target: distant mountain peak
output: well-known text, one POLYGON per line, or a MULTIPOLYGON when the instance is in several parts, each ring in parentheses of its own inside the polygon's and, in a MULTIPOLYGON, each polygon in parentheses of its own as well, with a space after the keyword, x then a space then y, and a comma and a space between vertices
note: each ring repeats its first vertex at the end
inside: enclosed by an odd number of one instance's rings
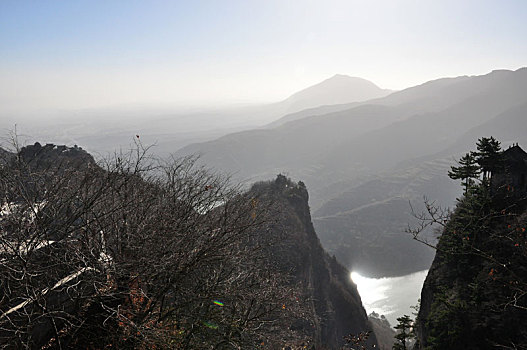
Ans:
POLYGON ((372 82, 362 78, 349 76, 342 74, 336 74, 331 77, 298 92, 292 95, 281 103, 289 104, 287 112, 290 113, 310 108, 326 105, 344 104, 364 101, 381 97, 388 95, 391 91, 386 89, 382 89, 372 82))
POLYGON ((340 79, 345 79, 356 80, 369 81, 363 78, 351 76, 343 74, 336 73, 338 74, 335 74, 331 77, 325 80, 340 79))
POLYGON ((331 77, 325 80, 341 79, 354 80, 355 80, 367 82, 375 85, 375 84, 368 80, 360 77, 357 77, 344 74, 336 73, 338 74, 335 74, 331 77))
POLYGON ((360 84, 364 84, 369 86, 373 86, 379 89, 381 89, 379 86, 372 82, 366 79, 359 77, 351 76, 343 74, 338 74, 338 73, 326 79, 319 83, 305 89, 301 91, 300 92, 322 85, 329 83, 334 83, 338 82, 339 83, 360 84))

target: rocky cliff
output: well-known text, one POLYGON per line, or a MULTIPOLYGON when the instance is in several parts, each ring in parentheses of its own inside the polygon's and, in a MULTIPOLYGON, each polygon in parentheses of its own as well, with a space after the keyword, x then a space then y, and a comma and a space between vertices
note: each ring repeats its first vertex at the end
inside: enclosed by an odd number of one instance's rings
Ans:
POLYGON ((374 312, 369 315, 369 320, 372 326, 372 328, 376 336, 378 344, 378 348, 381 350, 392 350, 395 341, 395 337, 396 333, 384 315, 380 315, 374 312))
POLYGON ((520 200, 515 196, 495 194, 491 197, 483 186, 467 193, 459 202, 449 221, 445 226, 437 248, 437 252, 423 287, 421 297, 421 306, 417 321, 418 349, 489 349, 493 348, 522 349, 527 348, 527 332, 525 326, 527 322, 527 242, 525 233, 527 228, 527 216, 525 200, 520 200))
MULTIPOLYGON (((350 334, 357 334, 364 331, 371 330, 367 315, 363 307, 355 284, 351 281, 350 272, 335 259, 325 252, 320 243, 312 224, 308 200, 308 193, 303 182, 294 183, 280 174, 275 181, 255 184, 251 191, 260 197, 264 203, 272 203, 272 207, 275 214, 275 222, 271 227, 270 234, 281 235, 281 242, 277 248, 273 250, 273 258, 280 264, 282 269, 291 273, 294 282, 302 288, 303 301, 307 306, 305 313, 305 320, 297 324, 312 339, 314 348, 339 349, 343 344, 343 337, 350 334)), ((375 337, 370 337, 370 345, 376 344, 375 337)))

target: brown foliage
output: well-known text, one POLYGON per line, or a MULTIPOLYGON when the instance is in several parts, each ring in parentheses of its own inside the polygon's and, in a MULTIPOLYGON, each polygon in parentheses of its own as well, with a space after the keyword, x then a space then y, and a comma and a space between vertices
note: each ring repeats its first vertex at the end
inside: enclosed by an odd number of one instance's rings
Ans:
POLYGON ((127 154, 117 154, 99 165, 60 158, 35 161, 29 157, 16 157, 0 167, 0 291, 0 348, 71 348, 81 346, 88 348, 240 348, 257 344, 278 344, 287 328, 285 320, 295 315, 295 290, 287 281, 287 276, 277 270, 265 254, 277 237, 266 237, 265 228, 273 216, 272 207, 229 185, 229 179, 196 166, 194 157, 163 162, 149 157, 147 150, 137 141, 135 149, 127 154))

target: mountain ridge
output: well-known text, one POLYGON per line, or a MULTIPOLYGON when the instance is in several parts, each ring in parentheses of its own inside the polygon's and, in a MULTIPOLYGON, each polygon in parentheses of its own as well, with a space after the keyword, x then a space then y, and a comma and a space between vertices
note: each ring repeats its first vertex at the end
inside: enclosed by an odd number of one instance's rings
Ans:
MULTIPOLYGON (((493 126, 503 130, 506 126, 500 124, 498 115, 510 110, 512 114, 508 120, 520 125, 506 127, 512 130, 522 130, 522 114, 524 110, 514 108, 527 103, 527 68, 514 71, 506 70, 495 71, 482 76, 443 78, 390 94, 385 97, 361 103, 349 109, 325 114, 308 116, 257 132, 248 131, 226 136, 208 143, 192 145, 177 151, 181 155, 198 152, 202 154, 205 162, 217 168, 234 174, 238 180, 256 180, 268 177, 273 173, 285 173, 304 179, 312 195, 311 204, 315 211, 331 198, 326 191, 333 186, 331 193, 336 196, 361 183, 369 177, 402 167, 413 167, 425 159, 432 160, 434 154, 439 154, 470 130, 498 117, 493 126)), ((398 226, 409 221, 407 210, 399 205, 398 226)), ((425 175, 426 171, 422 175, 430 181, 429 187, 434 188, 437 176, 425 175)), ((445 204, 449 205, 455 198, 455 192, 448 190, 448 195, 453 197, 445 204)), ((401 241, 410 238, 399 232, 401 241)), ((410 200, 419 201, 415 193, 410 200)), ((347 261, 341 254, 338 260, 347 261)), ((449 158, 444 153, 439 159, 449 158)), ((453 152, 461 151, 458 146, 453 152)))
MULTIPOLYGON (((301 110, 339 103, 347 104, 386 95, 390 92, 362 78, 353 78, 342 75, 337 75, 296 92, 276 102, 262 104, 226 106, 222 108, 212 108, 180 110, 166 107, 135 110, 125 109, 95 109, 49 112, 43 117, 22 119, 17 121, 18 130, 31 137, 26 141, 31 142, 46 140, 56 143, 73 144, 81 144, 91 152, 104 153, 113 152, 115 148, 128 147, 131 140, 130 136, 140 134, 145 143, 156 144, 156 153, 166 156, 187 145, 213 140, 230 133, 251 129, 266 128, 271 123, 282 123, 279 119, 290 114, 295 114, 301 110), (51 120, 56 128, 48 127, 51 120)), ((14 121, 0 117, 0 128, 8 130, 13 127, 14 121)), ((285 120, 294 119, 299 116, 290 116, 285 120)))
POLYGON ((384 96, 393 91, 386 89, 382 89, 372 82, 362 78, 339 74, 335 75, 318 83, 293 94, 284 101, 291 104, 290 110, 295 110, 299 111, 308 108, 323 105, 327 105, 338 104, 368 100, 384 96))

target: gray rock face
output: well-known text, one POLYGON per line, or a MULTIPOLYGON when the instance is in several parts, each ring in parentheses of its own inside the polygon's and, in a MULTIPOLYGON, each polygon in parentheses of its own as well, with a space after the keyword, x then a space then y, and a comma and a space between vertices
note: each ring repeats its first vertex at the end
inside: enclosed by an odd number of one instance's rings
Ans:
MULTIPOLYGON (((302 286, 302 293, 309 304, 308 310, 310 323, 302 325, 306 334, 314 339, 316 348, 340 349, 343 344, 343 337, 350 334, 355 334, 372 329, 363 306, 355 284, 351 281, 350 272, 335 259, 325 252, 320 243, 312 224, 308 200, 308 193, 303 183, 294 183, 280 175, 275 181, 256 184, 252 190, 265 200, 271 201, 279 216, 276 220, 276 225, 271 227, 270 234, 283 234, 283 241, 272 257, 281 263, 285 271, 291 271, 295 282, 302 286)), ((376 344, 376 340, 373 335, 370 339, 370 345, 376 344)))

